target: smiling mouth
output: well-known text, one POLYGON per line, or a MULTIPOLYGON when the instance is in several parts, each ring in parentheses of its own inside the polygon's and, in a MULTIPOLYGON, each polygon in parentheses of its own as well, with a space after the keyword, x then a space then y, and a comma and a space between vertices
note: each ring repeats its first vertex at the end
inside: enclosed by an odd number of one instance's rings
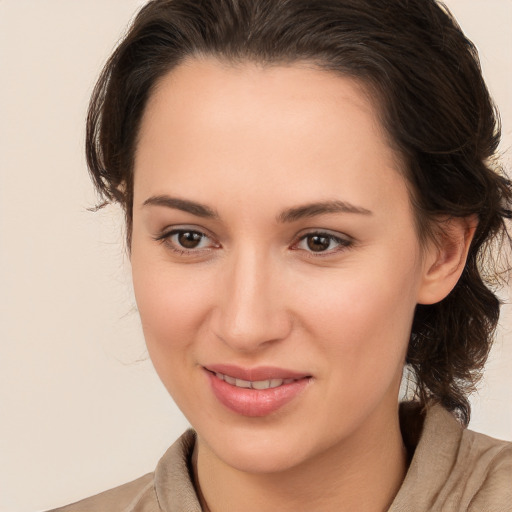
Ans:
POLYGON ((304 390, 309 387, 309 383, 313 380, 311 375, 282 368, 261 366, 256 368, 243 368, 238 366, 226 364, 216 364, 211 366, 203 368, 209 379, 213 393, 220 403, 237 414, 248 417, 260 417, 270 415, 301 395, 304 390))
POLYGON ((276 388, 286 384, 290 384, 300 379, 287 378, 289 379, 270 379, 266 380, 252 381, 240 379, 218 372, 210 372, 214 373, 217 378, 224 381, 229 384, 237 387, 247 389, 262 390, 276 388))

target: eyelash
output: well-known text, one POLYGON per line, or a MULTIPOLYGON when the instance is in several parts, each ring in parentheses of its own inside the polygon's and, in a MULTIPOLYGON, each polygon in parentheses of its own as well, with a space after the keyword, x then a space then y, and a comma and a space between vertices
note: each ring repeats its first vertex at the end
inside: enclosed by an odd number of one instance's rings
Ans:
MULTIPOLYGON (((303 235, 292 245, 292 250, 301 250, 296 248, 300 243, 306 240, 310 237, 318 236, 328 239, 329 243, 334 242, 339 246, 333 250, 323 251, 318 252, 305 250, 307 257, 317 258, 331 256, 347 249, 353 245, 353 240, 342 238, 331 233, 323 231, 313 231, 303 235)), ((187 233, 191 234, 200 235, 202 239, 210 237, 199 230, 180 228, 182 229, 175 229, 162 233, 153 239, 163 244, 172 251, 180 256, 191 257, 195 256, 204 251, 211 251, 211 247, 200 249, 193 249, 179 248, 175 243, 171 242, 171 238, 175 235, 187 233)))
POLYGON ((334 255, 339 253, 347 249, 353 245, 353 241, 347 238, 343 238, 335 235, 331 233, 322 231, 313 231, 301 236, 297 242, 293 244, 293 250, 301 250, 294 248, 302 242, 306 241, 310 237, 318 236, 319 237, 326 238, 329 242, 329 247, 332 241, 339 245, 334 249, 323 251, 317 251, 319 252, 305 250, 307 257, 317 258, 322 257, 326 257, 334 255))
POLYGON ((167 232, 164 232, 156 237, 155 236, 155 240, 163 244, 172 251, 181 256, 195 256, 199 253, 206 250, 211 250, 211 248, 203 249, 192 249, 180 248, 171 242, 171 238, 176 235, 187 233, 200 235, 201 239, 209 237, 200 231, 192 229, 186 229, 182 228, 180 229, 174 229, 167 232))

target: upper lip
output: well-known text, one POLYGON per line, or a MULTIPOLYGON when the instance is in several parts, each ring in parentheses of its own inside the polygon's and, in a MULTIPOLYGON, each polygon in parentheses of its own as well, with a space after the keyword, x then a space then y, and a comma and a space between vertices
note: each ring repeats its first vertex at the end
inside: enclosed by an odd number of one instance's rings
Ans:
POLYGON ((245 368, 229 364, 214 364, 210 365, 204 366, 205 369, 212 372, 230 376, 239 379, 249 381, 259 381, 275 379, 299 379, 309 377, 309 374, 281 368, 269 366, 260 366, 252 368, 245 368))

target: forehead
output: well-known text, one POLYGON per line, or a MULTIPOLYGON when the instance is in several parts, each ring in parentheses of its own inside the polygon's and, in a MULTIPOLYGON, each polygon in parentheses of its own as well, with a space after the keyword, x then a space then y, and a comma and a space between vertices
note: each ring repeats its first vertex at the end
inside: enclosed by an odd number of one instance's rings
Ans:
POLYGON ((367 91, 358 81, 320 69, 308 62, 269 66, 247 63, 234 66, 210 57, 185 61, 161 79, 149 100, 142 120, 135 160, 135 192, 147 194, 168 193, 168 189, 191 188, 203 200, 207 200, 218 180, 235 188, 257 190, 269 188, 281 194, 280 199, 295 203, 309 201, 312 197, 350 193, 353 201, 377 201, 386 189, 392 190, 402 179, 398 172, 398 159, 387 142, 376 111, 367 91), (374 185, 378 174, 378 190, 374 185))
POLYGON ((147 128, 148 123, 154 124, 154 119, 163 109, 174 116, 180 124, 202 122, 207 119, 212 125, 240 124, 244 121, 254 129, 264 123, 266 128, 280 124, 283 129, 286 122, 294 124, 287 127, 296 129, 301 124, 296 121, 317 120, 323 115, 326 122, 329 114, 334 118, 349 106, 364 113, 376 132, 382 131, 376 115, 379 106, 373 93, 361 81, 321 69, 312 62, 300 61, 288 65, 278 64, 259 64, 251 61, 234 64, 212 57, 198 57, 187 59, 160 79, 155 86, 147 104, 143 121, 143 129, 147 128), (264 118, 265 114, 270 114, 270 118, 264 118))

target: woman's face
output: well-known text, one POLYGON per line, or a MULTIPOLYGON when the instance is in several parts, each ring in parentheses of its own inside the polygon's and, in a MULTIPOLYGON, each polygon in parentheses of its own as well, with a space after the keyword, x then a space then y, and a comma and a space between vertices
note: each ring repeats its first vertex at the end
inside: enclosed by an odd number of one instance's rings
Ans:
POLYGON ((355 439, 375 438, 396 419, 398 392, 414 310, 422 287, 423 265, 406 185, 367 96, 354 81, 306 66, 260 68, 251 63, 231 68, 211 58, 183 63, 164 78, 151 96, 142 122, 135 167, 132 260, 135 293, 150 356, 163 383, 196 431, 203 448, 229 465, 246 471, 267 472, 295 467, 335 447, 352 446, 355 439))

